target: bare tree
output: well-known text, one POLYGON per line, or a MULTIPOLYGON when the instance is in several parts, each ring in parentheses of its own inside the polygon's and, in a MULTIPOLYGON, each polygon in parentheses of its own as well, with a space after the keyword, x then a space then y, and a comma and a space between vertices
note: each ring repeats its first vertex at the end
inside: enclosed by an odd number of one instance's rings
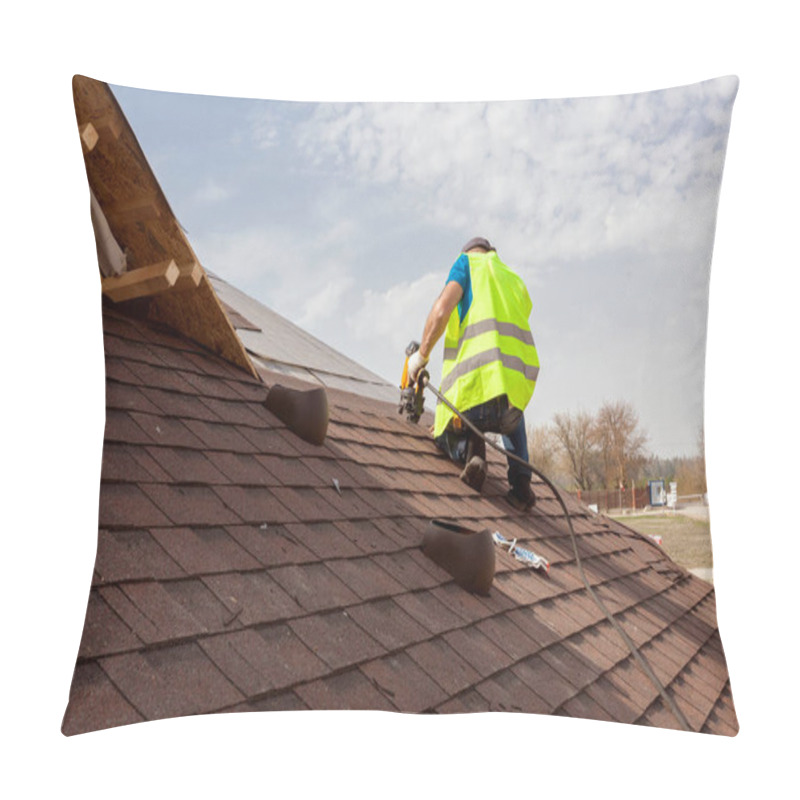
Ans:
POLYGON ((547 425, 541 425, 528 428, 526 432, 528 442, 529 456, 534 467, 552 478, 558 469, 559 465, 558 442, 552 427, 547 425))
POLYGON ((685 494, 703 494, 707 493, 705 459, 704 432, 702 425, 698 431, 697 448, 697 454, 692 457, 687 457, 680 460, 675 477, 681 492, 685 494))
POLYGON ((595 458, 594 420, 591 415, 585 412, 580 412, 573 414, 566 412, 555 413, 553 420, 553 431, 560 445, 565 458, 570 475, 579 489, 588 491, 592 486, 593 463, 595 458))
POLYGON ((641 464, 645 457, 644 446, 648 438, 639 428, 638 416, 631 405, 622 401, 608 402, 601 407, 595 418, 594 438, 601 452, 607 488, 621 488, 626 485, 628 477, 641 464))
POLYGON ((706 472, 705 445, 704 425, 701 423, 698 429, 698 436, 697 441, 699 468, 699 480, 700 490, 704 495, 707 491, 706 472))

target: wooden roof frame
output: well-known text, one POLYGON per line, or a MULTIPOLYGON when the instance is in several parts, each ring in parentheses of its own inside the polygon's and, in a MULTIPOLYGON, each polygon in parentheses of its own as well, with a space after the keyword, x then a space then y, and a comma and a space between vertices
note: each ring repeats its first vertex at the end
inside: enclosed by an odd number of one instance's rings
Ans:
POLYGON ((79 134, 90 188, 102 209, 114 238, 126 255, 127 271, 118 276, 101 277, 102 294, 114 303, 138 301, 136 311, 146 318, 169 326, 260 379, 259 375, 207 278, 204 270, 173 213, 118 102, 106 83, 77 75, 73 79, 73 93, 79 134))

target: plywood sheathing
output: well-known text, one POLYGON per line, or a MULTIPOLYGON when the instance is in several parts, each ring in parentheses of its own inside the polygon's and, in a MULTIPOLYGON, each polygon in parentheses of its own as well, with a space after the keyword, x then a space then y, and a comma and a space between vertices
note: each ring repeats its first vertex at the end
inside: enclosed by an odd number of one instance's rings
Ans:
MULTIPOLYGON (((146 301, 137 303, 137 312, 154 321, 166 325, 187 336, 256 377, 257 373, 167 201, 126 118, 107 84, 82 76, 74 76, 73 91, 77 120, 89 185, 102 209, 114 238, 124 252, 127 260, 127 274, 174 262, 180 272, 177 280, 141 282, 140 291, 108 296, 120 302, 146 297, 146 301)), ((133 284, 139 283, 134 277, 128 277, 133 284)))

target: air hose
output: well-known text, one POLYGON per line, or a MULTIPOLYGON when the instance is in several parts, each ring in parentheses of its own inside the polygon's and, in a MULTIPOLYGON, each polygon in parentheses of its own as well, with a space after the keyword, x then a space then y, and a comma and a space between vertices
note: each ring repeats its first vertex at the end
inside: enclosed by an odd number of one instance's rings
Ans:
POLYGON ((418 383, 427 388, 446 406, 475 434, 500 453, 528 468, 542 480, 550 489, 563 510, 568 527, 571 541, 580 577, 587 591, 626 645, 630 653, 658 691, 662 699, 685 731, 693 731, 685 717, 636 646, 594 590, 585 574, 579 552, 576 537, 570 515, 560 492, 549 478, 527 461, 506 450, 484 435, 481 431, 444 397, 442 393, 430 384, 429 375, 425 370, 419 374, 418 383))

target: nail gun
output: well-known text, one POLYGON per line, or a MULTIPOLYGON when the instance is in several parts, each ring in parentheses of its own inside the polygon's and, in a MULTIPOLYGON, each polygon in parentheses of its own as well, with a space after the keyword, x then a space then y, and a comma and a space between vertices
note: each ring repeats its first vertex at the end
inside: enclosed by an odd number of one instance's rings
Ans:
POLYGON ((405 413, 408 420, 415 423, 419 421, 424 409, 424 387, 429 376, 427 370, 421 370, 417 377, 416 383, 411 383, 408 373, 408 365, 409 359, 419 348, 419 343, 413 340, 405 350, 406 357, 400 384, 401 393, 398 413, 405 413))

